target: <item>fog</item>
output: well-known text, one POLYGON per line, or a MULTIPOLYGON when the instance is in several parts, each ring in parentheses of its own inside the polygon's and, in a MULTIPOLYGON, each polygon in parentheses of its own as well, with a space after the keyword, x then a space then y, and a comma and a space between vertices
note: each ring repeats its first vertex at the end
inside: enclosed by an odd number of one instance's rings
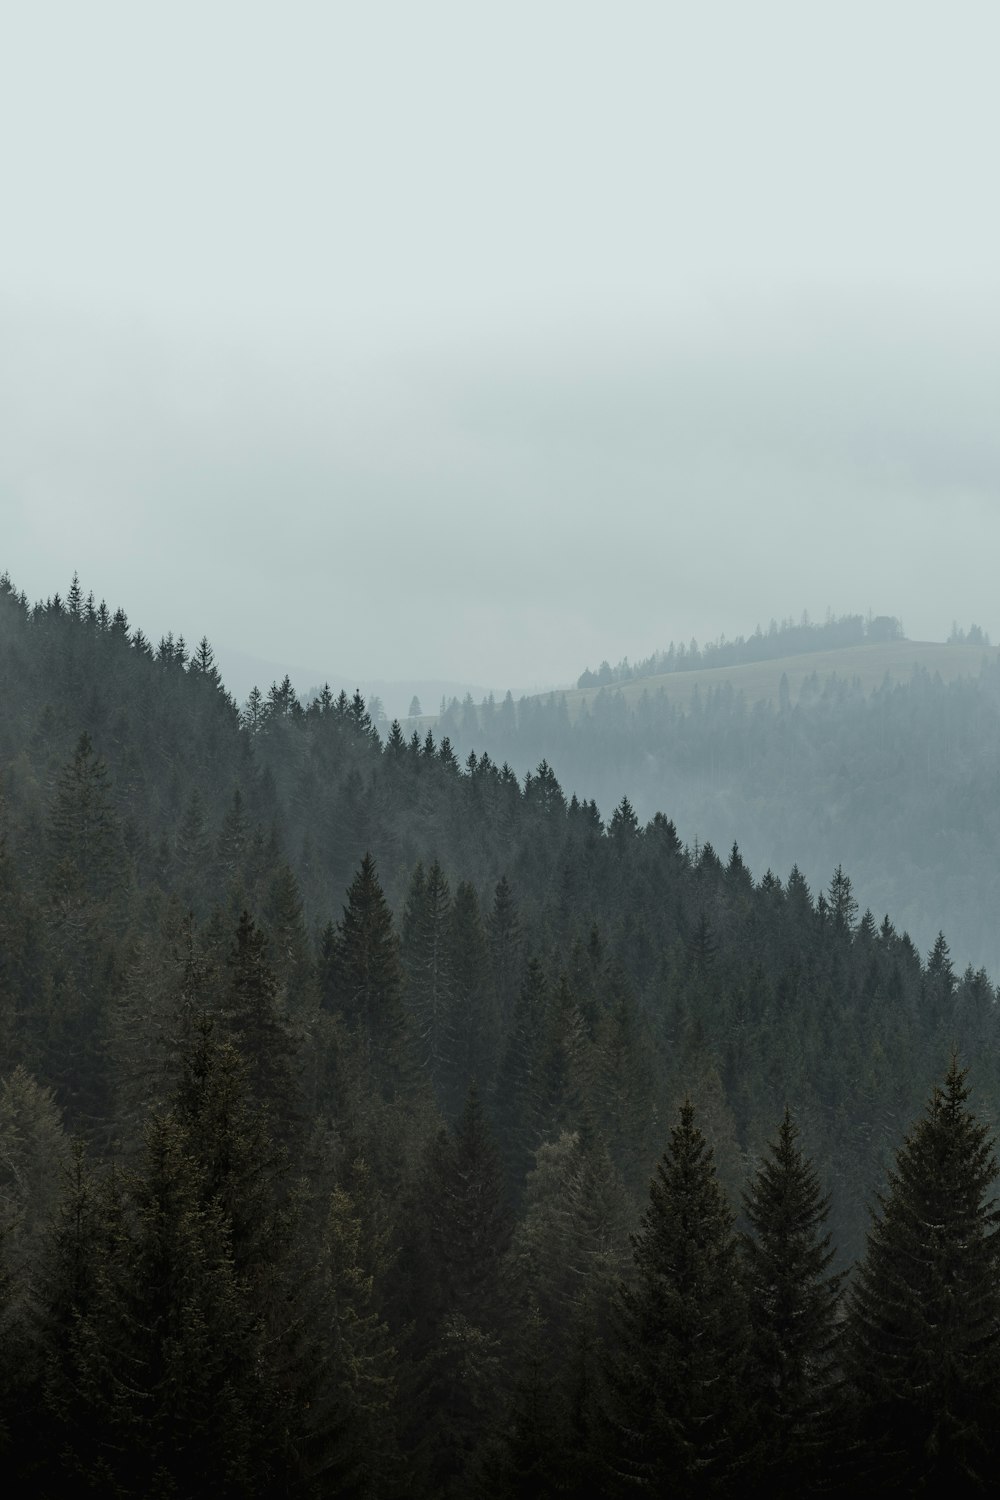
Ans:
POLYGON ((998 26, 990 7, 971 5, 945 20, 932 5, 841 6, 827 20, 791 5, 679 7, 516 6, 490 18, 456 5, 317 6, 87 7, 43 3, 14 18, 0 71, 6 221, 0 256, 1 563, 32 598, 65 588, 73 571, 150 633, 208 634, 239 696, 256 676, 289 669, 298 683, 445 681, 482 690, 560 685, 603 658, 640 657, 673 640, 745 633, 777 616, 872 610, 900 616, 910 637, 944 639, 955 617, 999 634, 992 563, 1000 537, 1000 447, 993 410, 1000 345, 997 212, 989 156, 997 109, 988 67, 998 26))

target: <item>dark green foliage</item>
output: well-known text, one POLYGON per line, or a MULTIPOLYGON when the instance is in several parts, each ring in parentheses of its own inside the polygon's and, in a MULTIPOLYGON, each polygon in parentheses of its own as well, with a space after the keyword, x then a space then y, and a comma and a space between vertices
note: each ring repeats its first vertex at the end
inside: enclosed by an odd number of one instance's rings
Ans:
POLYGON ((495 1438, 485 1447, 475 1492, 486 1500, 504 1500, 515 1496, 522 1500, 553 1500, 568 1493, 572 1461, 570 1420, 552 1373, 547 1340, 547 1328, 536 1307, 530 1310, 519 1349, 514 1384, 495 1438))
POLYGON ((511 1219, 500 1160, 480 1103, 477 1088, 471 1087, 453 1134, 440 1136, 432 1158, 430 1200, 432 1209, 431 1234, 438 1273, 443 1281, 445 1305, 479 1327, 495 1329, 500 1321, 503 1304, 500 1270, 511 1232, 511 1219))
POLYGON ((545 1102, 542 1072, 543 1040, 548 1002, 548 987, 542 966, 537 959, 530 959, 510 1019, 506 1046, 496 1081, 494 1111, 500 1126, 502 1139, 506 1142, 505 1165, 515 1192, 521 1188, 543 1128, 545 1102))
POLYGON ((454 1073, 456 1041, 452 1028, 454 1019, 453 981, 449 940, 452 904, 449 884, 438 861, 434 860, 425 876, 422 864, 417 866, 408 892, 403 921, 402 951, 407 1005, 413 1019, 413 1029, 421 1064, 440 1092, 447 1076, 454 1073))
POLYGON ((884 1486, 910 1493, 919 1486, 933 1493, 977 1493, 993 1481, 1000 1416, 1000 1214, 994 1194, 997 1171, 992 1134, 969 1110, 965 1074, 954 1058, 943 1086, 935 1088, 924 1113, 900 1148, 886 1194, 880 1196, 865 1256, 853 1282, 848 1307, 847 1365, 857 1396, 862 1465, 884 1486))
POLYGON ((348 898, 335 940, 327 992, 334 1009, 341 1016, 356 1045, 364 1072, 388 1098, 395 1090, 407 1069, 409 1041, 402 1004, 402 971, 393 920, 370 853, 366 854, 347 894, 348 898))
POLYGON ((502 1030, 508 1026, 518 991, 522 967, 521 952, 522 937, 516 903, 507 876, 503 874, 497 884, 488 925, 488 936, 493 986, 502 1030))
POLYGON ((206 1169, 182 1120, 170 1116, 151 1121, 147 1137, 147 1160, 133 1195, 134 1230, 126 1268, 122 1269, 116 1291, 119 1302, 119 1366, 114 1370, 115 1438, 122 1450, 114 1462, 118 1491, 135 1495, 184 1492, 201 1495, 267 1489, 282 1460, 272 1404, 276 1393, 269 1378, 266 1322, 248 1284, 246 1260, 234 1254, 233 1229, 220 1192, 211 1190, 206 1169))
POLYGON ((14 1442, 17 1470, 30 1477, 39 1491, 60 1494, 113 1492, 123 1437, 134 1418, 127 1402, 122 1410, 118 1385, 125 1349, 121 1319, 122 1293, 129 1260, 121 1182, 112 1174, 100 1177, 87 1166, 82 1149, 78 1148, 50 1245, 45 1283, 44 1315, 39 1337, 41 1369, 30 1419, 31 1430, 14 1442))
POLYGON ((502 734, 497 715, 480 706, 475 729, 456 700, 439 722, 461 758, 473 751, 506 760, 523 776, 545 755, 581 799, 594 797, 607 816, 625 791, 641 822, 665 809, 688 839, 709 838, 727 849, 738 828, 741 852, 755 872, 787 870, 796 860, 818 890, 838 863, 850 874, 854 896, 880 916, 886 909, 928 949, 942 924, 955 953, 1000 972, 993 851, 997 848, 1000 808, 995 792, 994 748, 1000 729, 1000 664, 971 649, 965 679, 945 682, 901 653, 895 673, 872 692, 864 691, 845 660, 840 677, 812 673, 806 657, 784 702, 756 702, 720 669, 720 682, 691 703, 680 677, 651 681, 645 695, 609 683, 569 713, 563 694, 512 703, 502 734))
POLYGON ((299 1335, 308 1283, 291 1277, 292 1221, 276 1155, 261 1120, 247 1100, 245 1066, 229 1043, 216 1043, 206 1022, 190 1051, 172 1110, 150 1120, 139 1172, 96 1179, 79 1158, 53 1241, 45 1338, 44 1408, 61 1437, 43 1459, 44 1492, 84 1491, 125 1495, 238 1495, 305 1492, 310 1447, 310 1399, 317 1358, 299 1335))
POLYGON ((650 1202, 633 1242, 634 1274, 621 1290, 619 1336, 611 1377, 611 1422, 617 1438, 611 1471, 624 1490, 637 1484, 692 1496, 739 1492, 741 1469, 745 1462, 745 1394, 743 1387, 747 1345, 746 1312, 740 1285, 737 1244, 731 1211, 717 1182, 710 1149, 695 1123, 692 1105, 685 1103, 650 1187, 650 1202))
POLYGON ((447 1025, 452 1047, 452 1056, 443 1076, 443 1105, 451 1118, 456 1115, 469 1084, 475 1080, 485 1088, 493 1078, 497 1064, 500 1031, 498 1009, 490 983, 487 940, 475 889, 470 882, 461 882, 457 888, 451 912, 448 936, 448 963, 451 979, 451 1007, 447 1025))
POLYGON ((111 802, 106 764, 95 754, 89 734, 83 733, 78 741, 72 761, 60 775, 52 808, 49 832, 51 880, 62 921, 70 921, 69 906, 77 902, 107 899, 122 879, 120 833, 111 802))
POLYGON ((355 1193, 340 1185, 332 1192, 324 1239, 322 1324, 317 1332, 325 1344, 329 1375, 328 1408, 321 1414, 325 1436, 322 1468, 322 1491, 346 1497, 375 1497, 389 1493, 396 1475, 396 1352, 379 1310, 377 1280, 384 1267, 384 1242, 367 1227, 355 1196, 372 1190, 364 1164, 356 1161, 351 1172, 355 1193))
POLYGON ((212 845, 206 813, 201 795, 196 788, 189 799, 177 830, 174 852, 178 893, 192 912, 201 917, 205 914, 206 901, 212 870, 212 845))
POLYGON ((295 1050, 286 1021, 280 1010, 277 980, 269 961, 267 940, 247 912, 242 911, 228 963, 229 981, 223 1013, 226 1024, 246 1060, 250 1087, 257 1103, 267 1106, 283 1131, 290 1129, 297 1110, 297 1089, 295 1071, 295 1050))
POLYGON ((842 1275, 830 1274, 834 1254, 825 1227, 829 1203, 820 1188, 816 1172, 797 1144, 798 1132, 787 1109, 778 1132, 744 1197, 744 1208, 751 1232, 740 1236, 750 1332, 748 1376, 756 1396, 762 1480, 768 1494, 793 1496, 807 1492, 815 1483, 831 1429, 836 1383, 835 1353, 842 1275))
POLYGON ((414 1392, 407 1427, 407 1444, 428 1495, 467 1495, 476 1457, 496 1417, 497 1385, 502 1366, 500 1336, 507 1318, 507 1302, 502 1281, 502 1267, 512 1228, 499 1158, 473 1087, 453 1133, 442 1130, 430 1144, 419 1195, 419 1218, 412 1228, 409 1251, 413 1288, 408 1302, 416 1322, 413 1330, 414 1392))
POLYGON ((602 1142, 593 1138, 584 1140, 574 1131, 539 1146, 527 1183, 524 1208, 510 1247, 509 1282, 520 1293, 522 1326, 527 1327, 536 1313, 546 1326, 547 1369, 551 1377, 564 1377, 585 1340, 590 1344, 609 1333, 610 1309, 619 1288, 627 1259, 627 1231, 633 1207, 602 1142))
POLYGON ((53 954, 54 1012, 49 1029, 48 1073, 79 1120, 92 1129, 108 1108, 108 1085, 104 1054, 109 1005, 119 979, 114 946, 127 922, 126 894, 128 885, 121 831, 112 805, 107 766, 95 753, 88 733, 78 739, 72 760, 63 769, 57 781, 49 822, 45 887, 49 935, 53 954))
MULTIPOLYGON (((210 649, 166 636, 155 651, 121 614, 71 593, 34 610, 0 580, 0 765, 6 802, 0 827, 0 1045, 14 1110, 0 1119, 0 1186, 6 1196, 0 1361, 12 1493, 188 1493, 179 1476, 185 1443, 218 1493, 397 1495, 588 1494, 658 1475, 669 1489, 805 1489, 817 1442, 829 1475, 830 1327, 836 1282, 826 1258, 821 1181, 832 1189, 831 1225, 846 1261, 863 1241, 867 1197, 951 1039, 975 1056, 988 1118, 1000 1102, 1000 1013, 987 975, 954 968, 943 936, 924 963, 901 928, 858 912, 842 867, 817 901, 799 872, 755 881, 738 848, 685 847, 666 814, 642 826, 629 785, 605 831, 596 804, 563 793, 549 754, 525 780, 481 752, 457 766, 451 726, 379 744, 374 705, 326 688, 304 707, 287 681, 253 697, 241 717, 217 680, 210 649), (724 1195, 764 1156, 748 1200, 749 1341, 724 1195), (715 1166, 686 1106, 628 1258, 667 1114, 688 1094, 715 1166), (65 1189, 59 1112, 88 1142, 65 1189), (763 1147, 789 1098, 819 1171, 800 1158, 790 1125, 763 1147)), ((722 760, 770 753, 757 720, 720 739, 728 710, 704 702, 670 742, 670 755, 722 760)), ((878 1472, 893 1411, 861 1394, 869 1360, 842 1386, 857 1424, 847 1482, 878 1472)), ((515 752, 518 713, 511 699, 483 710, 505 754, 515 752)), ((933 1394, 921 1416, 948 1446, 951 1388, 933 1394)), ((615 743, 617 709, 610 699, 592 717, 615 743)), ((573 730, 555 699, 535 726, 573 730)), ((794 740, 798 709, 786 707, 780 732, 794 740)), ((965 1436, 990 1427, 976 1406, 965 1436)))

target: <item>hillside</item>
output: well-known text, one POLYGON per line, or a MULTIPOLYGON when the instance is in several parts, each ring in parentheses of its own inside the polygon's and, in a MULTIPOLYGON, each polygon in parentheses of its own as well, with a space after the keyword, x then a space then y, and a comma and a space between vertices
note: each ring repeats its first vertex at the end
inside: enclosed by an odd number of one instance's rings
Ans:
MULTIPOLYGON (((616 1495, 615 1390, 641 1322, 632 1295, 664 1200, 648 1187, 686 1160, 711 1203, 721 1273, 711 1350, 733 1331, 732 1391, 769 1389, 751 1364, 732 1227, 745 1187, 764 1193, 763 1162, 777 1141, 801 1141, 800 1187, 815 1179, 810 1233, 831 1231, 840 1267, 864 1254, 870 1205, 907 1130, 956 1046, 974 1062, 977 1111, 988 1121, 1000 1118, 1000 1007, 987 974, 955 968, 943 935, 924 961, 897 923, 860 911, 849 871, 836 868, 814 893, 800 872, 754 879, 736 848, 686 847, 665 813, 641 823, 626 800, 606 822, 543 762, 522 780, 483 754, 460 766, 448 741, 375 732, 362 697, 325 690, 305 709, 286 682, 238 708, 223 688, 209 643, 149 642, 140 629, 77 589, 34 607, 0 580, 0 1294, 7 1338, 0 1351, 1 1459, 16 1492, 69 1493, 78 1476, 123 1494, 181 1493, 190 1452, 219 1493, 371 1496, 520 1495, 525 1463, 554 1462, 563 1493, 616 1495), (531 1416, 535 1459, 518 1444, 531 1416)), ((725 1413, 726 1439, 778 1469, 786 1462, 753 1399, 725 1413)), ((958 1109, 965 1087, 954 1066, 947 1086, 958 1109)), ((827 1346, 822 1401, 835 1400, 827 1346)), ((826 1281, 827 1329, 840 1293, 826 1281)))
MULTIPOLYGON (((896 640, 883 642, 864 643, 840 649, 797 654, 768 661, 704 668, 645 676, 616 687, 628 707, 635 708, 644 694, 665 694, 674 705, 688 711, 696 694, 703 696, 721 689, 730 689, 750 707, 762 702, 777 705, 782 695, 782 678, 786 680, 791 703, 797 703, 803 694, 832 677, 858 683, 862 691, 869 694, 886 682, 907 682, 915 672, 925 672, 946 682, 975 675, 983 664, 994 664, 1000 655, 998 648, 969 646, 961 644, 896 640)), ((592 709, 600 690, 576 688, 564 693, 570 718, 575 719, 585 707, 592 709)))
POLYGON ((994 791, 1000 771, 1000 667, 997 652, 976 646, 894 641, 725 668, 683 671, 602 688, 476 705, 453 703, 437 725, 461 756, 484 751, 523 774, 544 758, 557 765, 581 796, 596 800, 605 818, 626 794, 641 819, 666 808, 686 843, 707 840, 725 849, 734 839, 758 879, 768 868, 783 877, 794 863, 816 887, 840 864, 851 870, 858 899, 880 916, 890 911, 926 953, 943 924, 959 960, 1000 973, 1000 938, 994 916, 1000 896, 1000 808, 994 791))

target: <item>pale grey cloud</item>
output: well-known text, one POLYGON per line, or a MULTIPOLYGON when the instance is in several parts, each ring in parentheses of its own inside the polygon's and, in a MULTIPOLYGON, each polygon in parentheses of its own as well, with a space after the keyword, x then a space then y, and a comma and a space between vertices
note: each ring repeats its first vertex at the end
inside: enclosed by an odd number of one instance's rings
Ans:
POLYGON ((563 681, 603 656, 642 655, 675 637, 733 635, 773 616, 871 607, 901 613, 911 634, 942 636, 957 614, 1000 634, 993 591, 1000 448, 993 412, 1000 354, 1000 201, 990 189, 1000 110, 992 76, 1000 28, 993 5, 736 3, 421 4, 209 3, 137 6, 122 0, 42 0, 7 17, 0 66, 0 424, 1 562, 32 595, 65 585, 73 568, 153 631, 205 632, 263 658, 364 677, 450 677, 502 686, 563 681))

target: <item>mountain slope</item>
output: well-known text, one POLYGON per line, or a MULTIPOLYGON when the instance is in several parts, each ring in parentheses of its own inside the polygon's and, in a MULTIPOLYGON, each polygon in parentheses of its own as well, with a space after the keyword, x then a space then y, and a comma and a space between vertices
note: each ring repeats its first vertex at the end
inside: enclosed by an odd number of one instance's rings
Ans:
POLYGON ((757 876, 769 868, 783 876, 795 862, 813 885, 824 883, 838 864, 850 869, 861 905, 893 914, 926 953, 943 925, 959 958, 1000 973, 1000 938, 995 919, 1000 890, 1000 672, 996 652, 963 645, 920 645, 900 641, 725 668, 685 671, 610 687, 493 705, 453 704, 437 725, 461 754, 484 751, 524 773, 546 756, 582 795, 596 800, 606 815, 625 794, 643 819, 666 808, 689 844, 706 839, 725 849, 734 839, 757 876))

